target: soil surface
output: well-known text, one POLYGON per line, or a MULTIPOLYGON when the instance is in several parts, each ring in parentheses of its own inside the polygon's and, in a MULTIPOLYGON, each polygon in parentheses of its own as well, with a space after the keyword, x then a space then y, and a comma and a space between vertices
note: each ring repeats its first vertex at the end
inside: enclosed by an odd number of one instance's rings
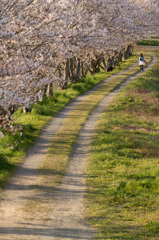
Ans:
MULTIPOLYGON (((92 239, 96 231, 85 222, 84 217, 85 208, 84 203, 84 193, 86 189, 86 183, 85 185, 86 176, 85 169, 91 138, 93 135, 94 128, 106 106, 117 93, 127 84, 142 73, 139 73, 134 76, 129 78, 101 101, 97 107, 92 113, 80 132, 79 136, 69 160, 69 166, 67 171, 60 186, 54 189, 42 189, 40 194, 38 196, 34 193, 35 187, 40 181, 41 177, 37 169, 46 156, 51 140, 54 135, 61 127, 64 120, 75 107, 79 104, 89 95, 117 76, 136 66, 137 62, 127 69, 110 77, 85 94, 78 97, 73 101, 62 111, 53 118, 47 125, 36 143, 28 153, 24 161, 19 167, 11 180, 11 183, 7 185, 3 192, 2 198, 0 201, 0 240, 14 239, 19 240, 54 240, 65 239, 69 240, 76 239, 92 239), (35 211, 27 211, 27 205, 30 200, 35 200, 35 211), (38 209, 38 201, 40 204, 38 209)), ((154 56, 152 61, 145 70, 146 72, 156 60, 154 56)))

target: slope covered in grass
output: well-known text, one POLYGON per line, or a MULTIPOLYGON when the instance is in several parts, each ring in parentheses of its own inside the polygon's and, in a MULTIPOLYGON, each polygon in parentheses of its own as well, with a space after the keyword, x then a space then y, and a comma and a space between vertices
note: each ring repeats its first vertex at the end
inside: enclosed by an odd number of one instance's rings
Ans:
POLYGON ((138 40, 137 45, 141 45, 154 46, 159 46, 159 40, 157 39, 145 39, 140 41, 139 42, 138 40))

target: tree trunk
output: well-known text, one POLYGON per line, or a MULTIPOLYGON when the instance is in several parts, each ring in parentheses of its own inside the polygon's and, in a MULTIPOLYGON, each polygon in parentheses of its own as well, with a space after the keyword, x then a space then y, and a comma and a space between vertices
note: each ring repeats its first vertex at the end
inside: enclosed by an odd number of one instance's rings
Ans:
POLYGON ((53 96, 53 84, 51 82, 47 87, 46 91, 46 95, 48 98, 53 96))
POLYGON ((114 70, 113 69, 113 62, 111 58, 109 57, 107 61, 107 72, 114 70))
POLYGON ((80 58, 78 58, 77 61, 77 66, 76 79, 76 83, 79 79, 80 75, 80 66, 81 68, 80 58))
POLYGON ((84 69, 84 64, 85 63, 81 62, 81 77, 84 77, 85 76, 84 69))
POLYGON ((73 81, 74 79, 74 62, 72 57, 70 60, 70 80, 73 81))
POLYGON ((65 69, 65 76, 64 77, 67 82, 70 77, 70 63, 69 59, 66 60, 65 69))

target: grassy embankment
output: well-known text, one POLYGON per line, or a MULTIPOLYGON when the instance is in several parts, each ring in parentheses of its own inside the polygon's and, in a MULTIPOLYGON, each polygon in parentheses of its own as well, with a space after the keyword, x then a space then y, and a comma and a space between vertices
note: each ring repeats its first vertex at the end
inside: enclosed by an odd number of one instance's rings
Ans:
MULTIPOLYGON (((97 229, 98 233, 94 239, 121 239, 130 240, 128 239, 138 240, 159 239, 159 64, 158 62, 154 67, 132 82, 123 90, 117 96, 105 110, 97 127, 95 136, 92 142, 88 167, 88 175, 87 183, 89 187, 86 196, 88 208, 87 215, 87 221, 97 229)), ((155 52, 153 53, 159 57, 159 53, 155 52)), ((137 50, 141 50, 139 46, 137 50)))
POLYGON ((159 37, 155 37, 157 38, 149 39, 145 39, 137 42, 137 45, 144 45, 155 46, 159 46, 159 37))
POLYGON ((49 99, 47 99, 32 106, 32 110, 31 113, 23 114, 21 109, 14 114, 14 119, 18 119, 15 124, 19 124, 23 126, 23 134, 21 137, 18 131, 14 136, 3 129, 0 129, 4 134, 5 136, 4 138, 0 138, 0 189, 4 185, 10 175, 14 170, 18 163, 22 161, 25 156, 26 152, 35 142, 45 124, 58 112, 72 100, 77 96, 87 91, 97 84, 97 83, 101 81, 109 76, 121 71, 121 70, 125 69, 137 61, 137 57, 134 53, 128 60, 121 62, 119 66, 115 68, 112 72, 106 73, 102 71, 99 73, 92 76, 88 75, 85 79, 80 79, 79 83, 75 84, 70 84, 67 90, 59 91, 54 91, 54 95, 49 99))

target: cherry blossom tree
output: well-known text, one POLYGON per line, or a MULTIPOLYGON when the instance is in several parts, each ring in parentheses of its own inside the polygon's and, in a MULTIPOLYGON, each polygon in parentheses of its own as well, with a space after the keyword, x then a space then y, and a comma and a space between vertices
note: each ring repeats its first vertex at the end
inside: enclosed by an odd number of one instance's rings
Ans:
POLYGON ((32 103, 42 99, 45 94, 51 96, 54 82, 62 88, 67 87, 67 81, 78 81, 79 77, 86 76, 88 70, 93 74, 102 68, 108 71, 118 65, 122 58, 125 58, 132 53, 134 44, 139 40, 147 36, 158 33, 157 19, 158 13, 158 1, 154 0, 98 0, 98 2, 94 0, 15 0, 11 1, 5 0, 1 0, 0 5, 0 107, 0 115, 6 115, 8 111, 12 114, 15 108, 22 107, 29 109, 32 103))

